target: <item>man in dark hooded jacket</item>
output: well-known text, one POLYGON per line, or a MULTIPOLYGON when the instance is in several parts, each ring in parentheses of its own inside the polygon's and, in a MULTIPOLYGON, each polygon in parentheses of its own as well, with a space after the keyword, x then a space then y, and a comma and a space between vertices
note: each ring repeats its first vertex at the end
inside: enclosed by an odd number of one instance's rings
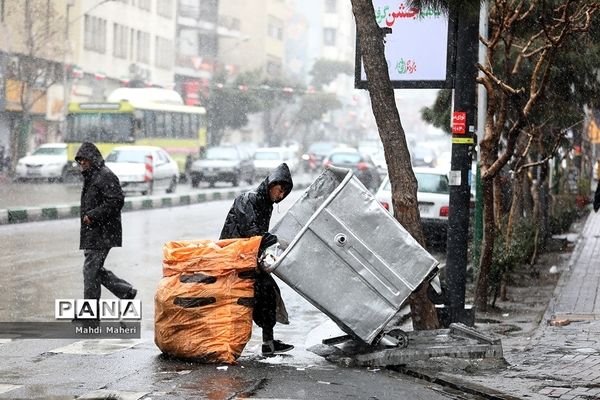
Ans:
MULTIPOLYGON (((290 171, 287 165, 283 163, 276 168, 256 189, 243 193, 236 198, 227 216, 220 238, 224 239, 237 238, 246 238, 257 236, 263 236, 259 252, 278 242, 277 237, 268 232, 274 203, 278 203, 290 193, 293 187, 290 171)), ((269 356, 292 350, 293 346, 274 339, 273 329, 277 320, 277 310, 278 302, 281 298, 279 288, 272 276, 266 272, 260 270, 256 273, 253 319, 257 325, 261 327, 263 340, 262 355, 269 356)))
POLYGON ((104 160, 99 150, 93 143, 84 142, 76 154, 75 160, 79 163, 84 180, 81 197, 80 215, 81 219, 80 238, 80 249, 84 250, 85 259, 83 268, 84 282, 84 299, 99 299, 101 294, 101 285, 103 285, 120 299, 133 299, 136 295, 137 291, 126 281, 117 277, 114 273, 104 268, 104 263, 109 252, 112 247, 121 247, 122 241, 121 210, 124 204, 124 197, 118 177, 104 164, 104 160))

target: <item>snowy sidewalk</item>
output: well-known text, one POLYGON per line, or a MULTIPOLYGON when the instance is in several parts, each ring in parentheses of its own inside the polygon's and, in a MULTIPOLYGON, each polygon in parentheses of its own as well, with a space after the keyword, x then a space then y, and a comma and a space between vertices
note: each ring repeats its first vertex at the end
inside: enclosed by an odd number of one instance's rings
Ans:
POLYGON ((505 358, 511 366, 499 374, 464 376, 452 376, 462 380, 520 398, 535 399, 600 399, 600 296, 598 292, 600 285, 600 214, 590 212, 578 242, 567 265, 562 267, 563 271, 543 319, 532 338, 523 338, 522 347, 504 349, 505 358))

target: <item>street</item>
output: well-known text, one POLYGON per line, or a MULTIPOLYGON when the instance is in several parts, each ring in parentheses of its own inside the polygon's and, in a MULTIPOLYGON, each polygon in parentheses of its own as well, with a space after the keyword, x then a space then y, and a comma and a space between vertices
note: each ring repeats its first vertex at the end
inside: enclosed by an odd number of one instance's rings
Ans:
MULTIPOLYGON (((207 398, 214 399, 260 397, 301 399, 318 398, 404 398, 427 399, 448 398, 440 389, 390 371, 344 368, 331 364, 305 349, 328 337, 338 335, 341 331, 323 314, 284 284, 279 283, 292 321, 288 326, 277 325, 274 332, 277 337, 296 346, 291 353, 268 359, 260 358, 260 329, 256 328, 237 366, 220 369, 215 365, 196 364, 164 358, 153 342, 153 298, 161 273, 161 245, 169 240, 218 238, 231 199, 190 206, 123 213, 123 248, 112 249, 104 266, 135 285, 143 307, 142 340, 77 341, 73 340, 4 340, 0 348, 0 398, 72 398, 92 393, 97 389, 116 390, 135 393, 123 398, 207 398)), ((54 300, 58 298, 77 298, 82 296, 82 252, 78 250, 79 221, 75 219, 0 226, 0 238, 6 250, 0 255, 1 268, 0 321, 52 321, 54 314, 54 300)), ((296 191, 274 209, 272 223, 276 222, 302 192, 296 191)), ((111 298, 111 294, 104 290, 103 298, 111 298)))

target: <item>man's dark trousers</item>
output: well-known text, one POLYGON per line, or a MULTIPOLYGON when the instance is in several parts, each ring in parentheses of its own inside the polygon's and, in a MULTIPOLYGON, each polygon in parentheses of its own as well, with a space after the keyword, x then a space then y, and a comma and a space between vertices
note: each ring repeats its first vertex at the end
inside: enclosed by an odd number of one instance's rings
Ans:
POLYGON ((101 294, 101 285, 104 286, 117 297, 121 299, 130 296, 133 288, 128 282, 118 277, 110 271, 104 268, 104 264, 110 249, 88 249, 83 251, 85 258, 83 270, 84 280, 84 298, 89 299, 99 299, 101 294))

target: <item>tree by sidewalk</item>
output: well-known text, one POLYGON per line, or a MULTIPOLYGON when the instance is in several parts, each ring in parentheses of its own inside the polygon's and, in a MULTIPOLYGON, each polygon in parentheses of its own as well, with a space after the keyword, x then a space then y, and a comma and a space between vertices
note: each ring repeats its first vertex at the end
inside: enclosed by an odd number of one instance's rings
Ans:
POLYGON ((49 88, 63 79, 63 65, 55 60, 62 60, 65 50, 63 36, 64 18, 57 11, 54 3, 37 0, 26 0, 22 2, 13 1, 7 2, 3 5, 6 18, 11 22, 4 25, 8 46, 11 61, 8 66, 6 73, 8 84, 13 85, 13 89, 19 96, 19 105, 21 116, 16 125, 12 139, 11 148, 13 167, 18 159, 26 154, 27 144, 31 135, 33 112, 37 103, 45 97, 49 88))
MULTIPOLYGON (((597 67, 586 62, 586 49, 580 45, 597 35, 596 29, 589 30, 598 25, 596 15, 600 5, 597 1, 579 1, 563 0, 549 3, 537 1, 508 3, 500 0, 490 2, 489 23, 489 39, 479 39, 486 47, 486 61, 478 67, 485 75, 478 80, 486 89, 488 100, 484 133, 480 146, 484 208, 484 238, 479 266, 475 304, 480 311, 487 308, 491 267, 494 262, 494 245, 498 230, 502 230, 503 208, 503 186, 507 184, 504 173, 509 166, 516 174, 513 189, 526 195, 523 184, 529 183, 523 178, 527 168, 540 167, 541 173, 535 183, 531 204, 538 211, 547 208, 541 203, 540 188, 547 187, 547 161, 556 151, 567 128, 575 126, 585 104, 590 103, 590 87, 598 88, 597 67), (573 69, 575 65, 582 66, 576 73, 573 69)), ((512 216, 520 213, 518 202, 513 202, 512 216)), ((510 224, 505 239, 510 247, 510 224)), ((538 218, 544 218, 543 213, 536 212, 538 218)), ((593 53, 598 54, 597 46, 593 53)))
MULTIPOLYGON (((421 245, 425 244, 416 195, 417 191, 417 182, 413 172, 405 135, 398 112, 384 54, 384 38, 381 30, 376 21, 372 0, 351 0, 352 8, 357 26, 360 49, 368 82, 368 88, 371 99, 373 112, 384 148, 384 152, 392 189, 392 199, 395 217, 421 245)), ((434 306, 427 296, 427 285, 422 285, 410 298, 413 327, 418 330, 439 328, 439 324, 434 306)))

